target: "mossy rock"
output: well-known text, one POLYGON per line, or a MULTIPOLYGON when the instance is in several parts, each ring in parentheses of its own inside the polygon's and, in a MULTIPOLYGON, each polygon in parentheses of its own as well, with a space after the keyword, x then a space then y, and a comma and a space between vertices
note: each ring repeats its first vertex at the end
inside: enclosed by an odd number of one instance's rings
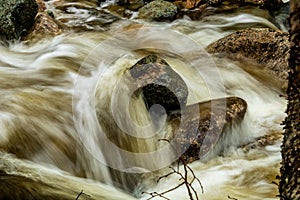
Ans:
POLYGON ((176 19, 176 16, 178 12, 178 9, 173 3, 161 0, 156 0, 151 2, 139 9, 139 18, 152 21, 171 21, 176 19))
POLYGON ((0 39, 9 40, 18 39, 22 36, 26 34, 29 29, 31 28, 34 23, 35 17, 38 11, 38 6, 35 0, 0 0, 0 39))

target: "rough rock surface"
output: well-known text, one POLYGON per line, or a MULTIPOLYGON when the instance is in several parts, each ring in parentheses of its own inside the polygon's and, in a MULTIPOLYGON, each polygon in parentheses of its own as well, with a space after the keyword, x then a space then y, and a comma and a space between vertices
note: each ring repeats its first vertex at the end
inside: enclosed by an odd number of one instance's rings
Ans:
POLYGON ((35 0, 0 0, 0 39, 11 40, 15 39, 19 39, 23 34, 24 36, 34 23, 34 20, 36 15, 38 11, 38 6, 35 0))
POLYGON ((178 9, 173 3, 161 0, 156 0, 151 2, 139 9, 139 18, 148 20, 153 21, 171 21, 176 19, 176 16, 178 12, 178 9))
POLYGON ((40 14, 39 12, 36 18, 33 26, 30 30, 28 35, 22 39, 26 40, 34 38, 57 35, 63 32, 64 29, 66 28, 64 24, 63 24, 57 20, 54 19, 46 13, 42 12, 40 14))
POLYGON ((216 7, 222 7, 227 6, 231 8, 242 7, 240 6, 250 5, 272 10, 272 9, 276 9, 280 8, 283 4, 282 0, 187 0, 186 3, 186 8, 191 9, 189 8, 194 8, 199 6, 204 5, 216 7))
POLYGON ((171 110, 176 110, 186 106, 188 93, 188 89, 183 79, 170 67, 166 61, 160 58, 155 55, 150 55, 145 57, 138 61, 135 65, 130 68, 130 74, 135 80, 143 95, 146 106, 150 109, 152 105, 159 104, 164 107, 168 114, 171 110))
POLYGON ((177 151, 184 154, 181 157, 188 163, 189 163, 204 157, 216 146, 221 137, 228 137, 223 135, 224 131, 231 126, 238 124, 242 121, 247 109, 247 103, 243 99, 236 97, 227 97, 229 98, 217 99, 188 106, 183 111, 173 112, 169 117, 170 123, 172 124, 174 132, 174 138, 177 151))
POLYGON ((244 3, 249 4, 256 5, 262 8, 272 9, 277 8, 279 8, 283 3, 283 1, 281 0, 244 0, 244 3))
POLYGON ((42 12, 46 10, 46 8, 47 8, 45 3, 44 0, 36 0, 36 1, 38 5, 38 12, 42 12))
POLYGON ((290 0, 290 15, 289 19, 290 25, 290 42, 291 46, 290 50, 289 69, 289 76, 287 92, 287 98, 288 102, 286 112, 287 116, 283 122, 284 126, 284 134, 283 141, 281 147, 281 152, 282 158, 280 172, 279 194, 280 200, 291 200, 300 199, 300 186, 299 182, 300 178, 300 25, 299 21, 300 17, 300 0, 290 0))
POLYGON ((274 30, 266 28, 251 28, 237 31, 209 45, 206 49, 209 53, 219 53, 233 59, 245 59, 250 61, 248 62, 255 62, 264 66, 268 73, 274 74, 273 75, 283 81, 287 80, 288 74, 289 43, 288 39, 289 35, 288 33, 277 30, 274 30))
POLYGON ((248 152, 252 149, 265 148, 266 146, 273 145, 277 142, 282 138, 282 133, 280 132, 273 132, 273 133, 262 136, 257 138, 253 141, 246 144, 243 144, 241 147, 244 152, 248 152))

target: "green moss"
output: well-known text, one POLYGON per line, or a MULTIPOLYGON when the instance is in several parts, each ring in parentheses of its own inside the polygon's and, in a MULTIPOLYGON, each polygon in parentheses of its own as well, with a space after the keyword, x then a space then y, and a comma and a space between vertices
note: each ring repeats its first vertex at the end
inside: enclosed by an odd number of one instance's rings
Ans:
POLYGON ((38 6, 35 0, 0 0, 0 38, 9 40, 16 39, 25 34, 28 29, 33 25, 34 21, 34 19, 38 11, 38 6))
POLYGON ((178 10, 178 8, 172 3, 166 1, 160 0, 156 0, 154 1, 153 1, 139 9, 139 18, 156 21, 167 21, 174 20, 176 17, 178 10))

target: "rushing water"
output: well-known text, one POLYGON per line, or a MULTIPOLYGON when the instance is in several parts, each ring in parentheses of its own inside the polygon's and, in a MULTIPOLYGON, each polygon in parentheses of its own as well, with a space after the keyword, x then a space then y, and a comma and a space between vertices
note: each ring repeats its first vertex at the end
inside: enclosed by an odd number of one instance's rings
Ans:
MULTIPOLYGON (((49 1, 47 5, 59 19, 82 30, 91 29, 95 31, 67 33, 32 44, 25 44, 21 42, 12 43, 8 47, 0 46, 0 90, 1 96, 0 119, 0 147, 3 151, 0 162, 0 168, 8 173, 28 177, 33 179, 37 177, 50 185, 61 184, 73 191, 83 191, 96 198, 119 199, 129 198, 126 194, 116 192, 110 185, 124 189, 142 200, 150 197, 142 191, 161 192, 179 184, 179 178, 175 175, 169 176, 156 184, 155 180, 160 176, 168 173, 168 165, 174 161, 172 151, 168 148, 164 149, 158 139, 169 134, 169 128, 164 115, 158 120, 160 128, 150 123, 151 119, 141 98, 137 96, 129 100, 136 88, 127 78, 126 71, 143 56, 150 52, 154 52, 164 57, 174 70, 179 73, 187 84, 189 91, 188 104, 229 96, 238 96, 247 101, 248 109, 243 122, 225 133, 226 137, 218 147, 222 153, 203 161, 195 161, 190 166, 203 185, 203 195, 199 186, 195 185, 200 199, 226 199, 230 197, 238 199, 277 199, 276 176, 279 172, 281 135, 286 101, 279 95, 284 94, 273 78, 261 71, 259 78, 248 72, 260 70, 254 64, 234 62, 223 58, 212 57, 203 50, 208 44, 236 30, 248 27, 265 27, 276 28, 274 18, 265 11, 253 8, 241 9, 229 14, 216 14, 205 17, 199 21, 192 21, 186 18, 169 23, 147 23, 137 19, 117 21, 108 28, 99 28, 100 23, 85 23, 99 21, 107 23, 118 19, 113 17, 92 16, 98 12, 90 12, 90 7, 87 3, 80 6, 71 3, 65 4, 62 10, 54 8, 56 1, 49 1), (265 145, 255 145, 256 138, 269 135, 270 141, 265 145), (16 157, 30 161, 17 160, 3 152, 13 153, 16 157), (107 184, 92 183, 90 179, 107 184), (153 134, 158 129, 158 134, 153 134)), ((171 199, 188 199, 187 190, 183 186, 165 195, 171 199)))

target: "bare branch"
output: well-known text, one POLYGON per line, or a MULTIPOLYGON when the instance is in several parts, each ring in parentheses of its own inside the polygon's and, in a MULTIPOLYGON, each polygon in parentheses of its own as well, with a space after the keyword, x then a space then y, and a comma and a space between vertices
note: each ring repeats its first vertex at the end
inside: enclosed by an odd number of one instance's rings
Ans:
MULTIPOLYGON (((186 162, 182 157, 180 157, 177 162, 177 166, 175 170, 175 168, 171 166, 169 167, 172 171, 165 175, 159 177, 157 181, 158 182, 162 179, 170 176, 174 174, 178 175, 180 177, 179 179, 180 183, 178 185, 160 193, 156 192, 150 192, 152 193, 144 192, 143 193, 143 194, 147 194, 151 196, 151 197, 147 199, 151 199, 155 197, 160 197, 165 199, 169 199, 168 198, 164 196, 166 194, 170 192, 175 190, 183 185, 186 187, 190 200, 195 200, 193 199, 199 200, 198 193, 197 195, 197 191, 192 185, 195 181, 195 179, 198 183, 201 189, 202 193, 204 193, 204 191, 203 186, 201 182, 196 176, 192 169, 186 162), (180 172, 180 164, 182 164, 184 172, 180 172), (188 176, 190 172, 192 175, 191 179, 189 182, 188 176)), ((167 140, 166 140, 166 141, 170 142, 167 140)))
POLYGON ((78 200, 81 195, 83 194, 83 190, 81 190, 81 191, 77 196, 76 200, 78 200))
POLYGON ((158 196, 164 199, 169 200, 170 200, 170 199, 163 196, 163 195, 156 192, 149 193, 147 192, 142 192, 142 194, 147 194, 151 196, 151 197, 146 200, 148 200, 152 199, 158 196))
POLYGON ((239 200, 236 198, 232 197, 228 195, 228 199, 235 200, 239 200))

